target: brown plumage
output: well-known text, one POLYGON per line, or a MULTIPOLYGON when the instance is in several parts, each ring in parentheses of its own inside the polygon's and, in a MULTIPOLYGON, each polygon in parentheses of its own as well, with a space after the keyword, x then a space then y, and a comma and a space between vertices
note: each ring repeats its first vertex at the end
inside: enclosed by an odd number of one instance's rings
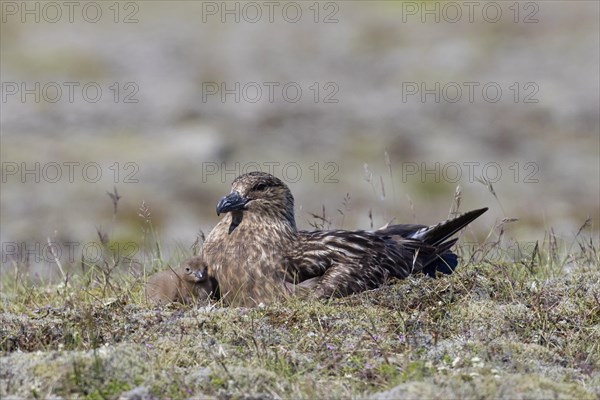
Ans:
POLYGON ((188 304, 209 298, 214 289, 212 279, 208 276, 207 265, 199 255, 185 261, 180 267, 166 270, 153 275, 148 281, 146 287, 146 293, 150 301, 156 304, 164 304, 172 302, 177 302, 188 304))
POLYGON ((475 210, 431 227, 420 225, 394 225, 374 231, 353 231, 339 230, 306 232, 297 230, 294 215, 294 199, 288 187, 278 178, 262 172, 251 172, 234 179, 230 194, 221 199, 217 205, 217 213, 227 213, 210 233, 203 246, 203 260, 209 265, 209 275, 214 276, 218 282, 223 300, 228 304, 250 306, 283 298, 295 293, 297 289, 315 298, 347 295, 381 286, 391 277, 404 278, 415 271, 435 276, 436 272, 451 273, 457 264, 457 257, 449 249, 456 241, 449 238, 488 209, 475 210))

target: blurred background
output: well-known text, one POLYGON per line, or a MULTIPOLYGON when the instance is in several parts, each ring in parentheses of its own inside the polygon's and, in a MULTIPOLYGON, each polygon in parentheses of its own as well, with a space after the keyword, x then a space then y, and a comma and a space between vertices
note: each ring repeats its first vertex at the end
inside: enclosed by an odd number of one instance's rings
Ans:
POLYGON ((392 1, 310 2, 199 2, 192 1, 112 2, 2 2, 1 40, 1 232, 3 268, 13 268, 15 260, 42 258, 41 268, 52 262, 46 247, 48 239, 58 244, 62 261, 78 263, 88 243, 98 242, 97 228, 115 243, 144 243, 149 235, 159 238, 166 258, 176 249, 189 249, 201 229, 207 233, 218 220, 214 207, 237 175, 254 170, 270 171, 288 183, 295 195, 298 225, 309 230, 314 222, 335 228, 355 229, 377 227, 391 220, 431 224, 448 217, 459 186, 460 210, 489 206, 491 210, 469 228, 468 238, 481 241, 504 218, 520 219, 505 226, 507 233, 523 243, 544 239, 550 231, 570 241, 589 216, 592 224, 584 231, 597 241, 600 199, 599 3, 586 1, 524 2, 399 2, 392 1), (116 189, 120 197, 116 213, 110 195, 116 189))

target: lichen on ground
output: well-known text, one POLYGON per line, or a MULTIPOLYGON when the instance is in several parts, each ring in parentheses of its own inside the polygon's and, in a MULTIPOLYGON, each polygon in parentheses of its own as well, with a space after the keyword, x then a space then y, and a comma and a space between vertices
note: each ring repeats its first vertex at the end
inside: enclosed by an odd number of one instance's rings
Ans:
POLYGON ((199 306, 171 305, 164 307, 149 305, 143 297, 141 284, 130 276, 115 277, 110 289, 74 275, 68 285, 35 284, 7 276, 3 277, 2 312, 0 316, 0 396, 80 398, 325 398, 370 397, 378 399, 407 398, 597 398, 600 394, 600 262, 589 257, 566 272, 549 271, 539 264, 535 270, 521 263, 494 263, 487 261, 463 265, 452 275, 434 279, 416 276, 385 287, 345 298, 322 301, 293 300, 254 309, 224 307, 218 303, 199 306))

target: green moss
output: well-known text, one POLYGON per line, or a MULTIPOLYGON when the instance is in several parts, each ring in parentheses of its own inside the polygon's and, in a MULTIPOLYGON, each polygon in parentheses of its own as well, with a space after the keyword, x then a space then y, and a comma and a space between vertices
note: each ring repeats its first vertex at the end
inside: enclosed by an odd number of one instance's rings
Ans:
POLYGON ((536 272, 523 265, 488 261, 462 265, 453 275, 434 280, 416 276, 377 290, 330 301, 306 301, 298 299, 257 309, 224 308, 217 303, 210 308, 176 305, 159 308, 146 303, 141 294, 143 286, 134 274, 110 276, 109 285, 98 279, 98 271, 72 277, 68 285, 33 284, 23 279, 12 279, 2 287, 6 300, 0 315, 0 396, 88 398, 117 398, 123 393, 136 390, 160 398, 182 399, 192 397, 292 397, 297 398, 366 397, 374 393, 381 398, 414 397, 509 398, 593 398, 600 394, 599 322, 600 270, 596 264, 575 264, 568 273, 546 273, 540 265, 536 272))

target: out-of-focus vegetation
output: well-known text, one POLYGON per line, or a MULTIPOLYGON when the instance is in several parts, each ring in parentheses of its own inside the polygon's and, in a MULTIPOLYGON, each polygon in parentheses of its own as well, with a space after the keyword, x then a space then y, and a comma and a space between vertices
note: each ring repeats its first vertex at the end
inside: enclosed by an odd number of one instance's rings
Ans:
MULTIPOLYGON (((140 243, 138 208, 144 200, 152 210, 154 227, 161 235, 165 251, 192 244, 199 228, 208 231, 217 221, 213 208, 238 173, 254 169, 271 170, 289 184, 296 197, 299 225, 307 228, 311 213, 320 214, 323 205, 333 218, 338 208, 347 209, 344 228, 363 228, 383 224, 395 217, 398 222, 434 223, 446 217, 456 186, 462 187, 463 208, 492 207, 476 227, 480 233, 504 218, 520 218, 508 228, 520 241, 535 242, 552 228, 559 237, 570 238, 589 215, 596 236, 600 183, 598 4, 594 2, 519 2, 517 20, 513 3, 501 3, 501 19, 483 17, 483 3, 471 12, 459 1, 462 17, 453 23, 447 3, 358 2, 318 3, 320 14, 316 24, 313 4, 300 3, 303 17, 294 24, 282 18, 283 2, 270 23, 266 9, 256 23, 209 13, 205 9, 211 2, 154 2, 122 3, 116 24, 113 3, 100 5, 104 14, 98 23, 85 22, 78 7, 70 24, 66 9, 57 23, 46 22, 50 9, 35 22, 35 15, 7 14, 1 26, 3 100, 0 118, 3 171, 0 214, 2 243, 24 243, 27 249, 45 245, 48 237, 58 243, 78 242, 77 258, 86 243, 96 239, 96 225, 111 219, 112 209, 103 197, 116 186, 121 196, 120 224, 111 234, 111 240, 140 243), (298 102, 287 101, 281 91, 285 83, 303 89, 298 102), (490 179, 503 201, 498 203, 478 179, 490 179), (95 103, 93 88, 82 94, 86 84, 102 89, 102 97, 95 103), (438 23, 434 13, 422 18, 422 7, 439 8, 438 23), (494 86, 503 90, 498 102, 492 102, 494 86), (278 84, 270 102, 267 81, 278 84), (262 98, 252 103, 256 85, 262 88, 262 98), (61 98, 53 103, 55 85, 63 89, 61 98), (235 91, 236 85, 247 90, 227 95, 220 87, 235 91), (74 82, 72 103, 67 82, 74 82), (57 180, 54 162, 60 166, 61 175, 57 180), (457 86, 463 94, 453 103, 457 86), (471 102, 468 81, 474 84, 471 102), (35 83, 41 85, 36 102, 35 83)), ((24 261, 23 250, 15 258, 24 261)))
MULTIPOLYGON (((459 2, 302 2, 303 19, 291 24, 276 13, 274 21, 240 22, 207 13, 203 7, 224 2, 98 2, 104 14, 97 24, 83 20, 77 7, 72 24, 65 9, 57 23, 11 12, 27 3, 2 1, 0 32, 2 94, 0 120, 1 148, 0 397, 51 398, 363 398, 598 398, 600 394, 600 270, 598 224, 600 216, 599 26, 597 2, 496 2, 503 10, 497 22, 478 5, 471 23, 468 6, 459 2), (438 223, 460 201, 460 210, 489 206, 490 210, 463 233, 458 251, 463 261, 455 274, 435 280, 416 277, 348 298, 319 302, 294 300, 257 309, 224 308, 220 305, 152 307, 142 295, 147 276, 197 252, 204 232, 216 224, 215 205, 236 175, 256 168, 272 172, 287 182, 295 195, 298 226, 364 229, 394 222, 438 223), (422 17, 420 7, 447 9, 449 3, 463 8, 459 22, 447 21, 454 14, 422 17), (299 102, 286 101, 280 89, 288 83, 303 90, 299 102), (102 98, 92 102, 82 90, 85 85, 102 88, 102 98), (501 98, 493 102, 483 87, 501 87, 501 98), (263 88, 260 101, 240 88, 263 88), (269 100, 267 82, 278 84, 273 103, 269 100), (239 101, 225 90, 240 84, 239 101), (64 91, 58 101, 52 101, 57 85, 64 91)), ((31 9, 51 3, 35 2, 27 2, 31 9)))
MULTIPOLYGON (((384 287, 345 298, 326 301, 291 300, 254 309, 225 307, 218 302, 183 305, 154 306, 144 295, 146 276, 173 263, 163 259, 159 237, 153 232, 149 209, 139 210, 147 227, 146 250, 133 260, 113 251, 105 232, 98 232, 103 259, 92 263, 82 259, 80 264, 63 265, 57 258, 53 267, 62 275, 62 283, 41 282, 24 264, 15 264, 12 272, 2 274, 0 313, 0 396, 84 398, 322 398, 361 397, 384 398, 549 398, 596 398, 600 393, 600 253, 586 221, 568 242, 550 233, 531 250, 505 236, 506 220, 490 230, 485 243, 468 242, 466 234, 456 250, 462 261, 454 274, 433 279, 417 275, 384 287)), ((201 245, 202 235, 191 249, 181 249, 180 259, 193 255, 201 245)), ((328 214, 315 216, 314 225, 322 226, 328 214)))
POLYGON ((99 265, 90 266, 86 273, 71 274, 63 284, 33 284, 20 272, 4 276, 0 320, 0 395, 33 398, 61 397, 66 398, 314 398, 369 397, 381 399, 404 398, 596 398, 600 393, 600 263, 597 245, 588 242, 584 231, 569 244, 550 242, 539 245, 535 257, 510 263, 504 260, 513 256, 500 243, 480 247, 462 256, 473 261, 462 264, 455 274, 437 279, 412 277, 383 288, 345 298, 326 301, 291 301, 255 309, 227 308, 217 303, 202 307, 177 305, 158 308, 144 300, 142 272, 133 268, 110 271, 99 265))

